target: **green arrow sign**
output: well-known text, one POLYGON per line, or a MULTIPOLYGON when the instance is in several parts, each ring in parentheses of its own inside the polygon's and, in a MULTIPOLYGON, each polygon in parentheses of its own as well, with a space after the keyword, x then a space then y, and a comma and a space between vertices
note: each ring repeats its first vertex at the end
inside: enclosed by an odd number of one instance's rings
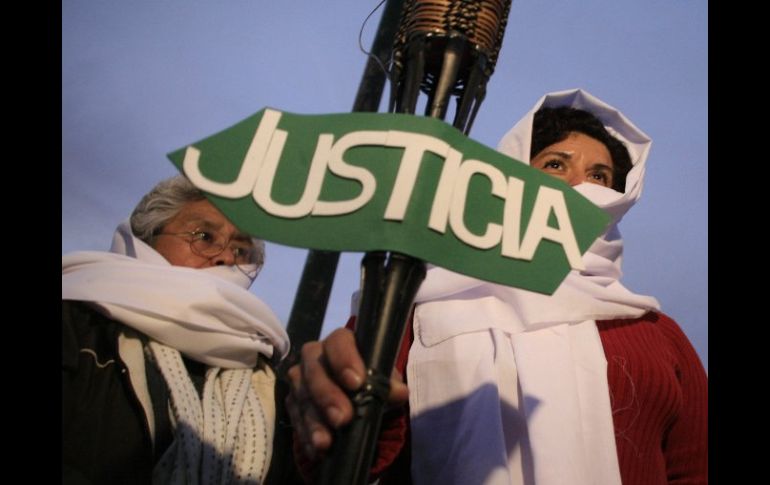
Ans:
POLYGON ((238 228, 255 236, 286 245, 332 251, 398 251, 477 278, 548 294, 552 294, 571 268, 582 269, 581 256, 606 226, 610 217, 563 182, 474 141, 440 120, 403 114, 358 113, 323 115, 296 115, 266 108, 228 129, 167 155, 172 161, 238 228))

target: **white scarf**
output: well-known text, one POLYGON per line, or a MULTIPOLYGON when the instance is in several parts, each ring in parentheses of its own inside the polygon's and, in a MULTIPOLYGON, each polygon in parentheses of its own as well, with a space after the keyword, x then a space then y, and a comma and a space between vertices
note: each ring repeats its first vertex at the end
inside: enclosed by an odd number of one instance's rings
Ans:
POLYGON ((548 94, 501 139, 500 152, 529 164, 532 118, 540 106, 570 106, 591 111, 628 147, 634 166, 627 176, 625 194, 594 184, 582 184, 573 188, 613 216, 611 226, 584 255, 585 271, 572 271, 553 295, 549 296, 478 280, 431 266, 417 296, 414 320, 415 341, 410 351, 407 372, 409 380, 413 454, 412 473, 416 483, 576 485, 620 485, 604 353, 595 320, 639 317, 659 305, 654 298, 633 294, 620 283, 622 240, 616 224, 640 196, 645 163, 651 140, 615 109, 580 89, 548 94))
POLYGON ((285 357, 289 348, 288 337, 278 319, 264 303, 247 290, 252 281, 236 268, 219 266, 202 270, 171 265, 151 247, 134 237, 127 221, 118 226, 110 253, 98 252, 77 252, 62 256, 62 300, 89 301, 98 311, 129 326, 150 337, 149 348, 169 387, 175 440, 154 470, 154 482, 163 483, 196 484, 244 483, 264 480, 272 446, 265 410, 253 386, 252 375, 259 355, 285 357), (202 399, 200 399, 183 363, 181 354, 208 365, 202 399))

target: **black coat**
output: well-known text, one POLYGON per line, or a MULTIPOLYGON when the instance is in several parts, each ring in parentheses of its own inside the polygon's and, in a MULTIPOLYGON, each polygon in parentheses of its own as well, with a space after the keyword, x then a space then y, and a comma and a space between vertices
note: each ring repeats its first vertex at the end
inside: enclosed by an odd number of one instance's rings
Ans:
MULTIPOLYGON (((129 331, 123 324, 102 315, 83 302, 62 301, 62 360, 63 379, 62 388, 62 476, 64 484, 150 484, 154 465, 173 441, 167 413, 168 390, 162 377, 154 365, 146 365, 146 377, 154 410, 156 433, 156 446, 154 451, 144 410, 133 388, 128 371, 118 352, 119 333, 129 331)), ((284 448, 291 435, 283 403, 282 382, 276 392, 276 431, 274 440, 275 450, 265 484, 289 484, 300 483, 291 455, 278 451, 284 448)))

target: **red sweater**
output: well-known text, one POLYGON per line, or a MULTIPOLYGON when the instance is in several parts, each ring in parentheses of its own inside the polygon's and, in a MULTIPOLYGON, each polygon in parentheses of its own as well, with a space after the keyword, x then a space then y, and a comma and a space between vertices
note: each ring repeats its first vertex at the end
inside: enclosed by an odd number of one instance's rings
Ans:
MULTIPOLYGON (((608 365, 608 379, 620 470, 623 485, 685 485, 708 484, 707 417, 707 378, 696 352, 677 324, 664 314, 651 312, 637 319, 597 321, 598 327, 608 365)), ((408 406, 386 412, 382 425, 376 458, 372 469, 371 480, 379 476, 381 485, 411 483, 409 472, 411 456, 409 435, 408 406)), ((396 366, 405 377, 408 354, 413 338, 411 321, 407 328, 396 366)), ((295 445, 295 455, 305 478, 315 475, 317 463, 311 464, 303 457, 299 447, 295 445)), ((352 327, 355 321, 352 317, 347 326, 352 327)))
MULTIPOLYGON (((696 352, 677 324, 665 315, 652 312, 638 319, 602 321, 597 322, 608 366, 608 380, 621 476, 623 485, 706 484, 708 472, 707 435, 707 378, 696 352)), ((408 483, 410 456, 408 433, 408 409, 401 409, 383 422, 376 460, 372 470, 372 476, 382 474, 380 485, 408 483)), ((396 366, 405 375, 408 352, 414 335, 409 324, 396 366)))

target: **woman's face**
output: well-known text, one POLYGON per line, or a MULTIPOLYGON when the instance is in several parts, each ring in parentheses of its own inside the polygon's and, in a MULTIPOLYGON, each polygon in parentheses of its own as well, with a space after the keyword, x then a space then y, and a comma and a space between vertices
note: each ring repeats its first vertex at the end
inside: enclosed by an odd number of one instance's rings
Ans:
POLYGON ((252 241, 248 235, 239 231, 224 215, 207 200, 186 203, 181 209, 165 226, 162 233, 157 235, 152 247, 159 253, 167 259, 172 265, 196 268, 202 268, 219 265, 232 265, 251 262, 252 261, 241 261, 237 255, 250 253, 254 249, 252 241), (220 253, 210 257, 206 257, 196 253, 193 249, 191 243, 196 238, 204 238, 213 241, 218 241, 223 249, 220 253))
POLYGON ((541 151, 530 161, 530 165, 548 174, 563 180, 571 186, 586 182, 600 185, 611 188, 613 183, 613 163, 609 152, 605 145, 593 138, 579 132, 571 132, 566 139, 548 146, 541 151))

